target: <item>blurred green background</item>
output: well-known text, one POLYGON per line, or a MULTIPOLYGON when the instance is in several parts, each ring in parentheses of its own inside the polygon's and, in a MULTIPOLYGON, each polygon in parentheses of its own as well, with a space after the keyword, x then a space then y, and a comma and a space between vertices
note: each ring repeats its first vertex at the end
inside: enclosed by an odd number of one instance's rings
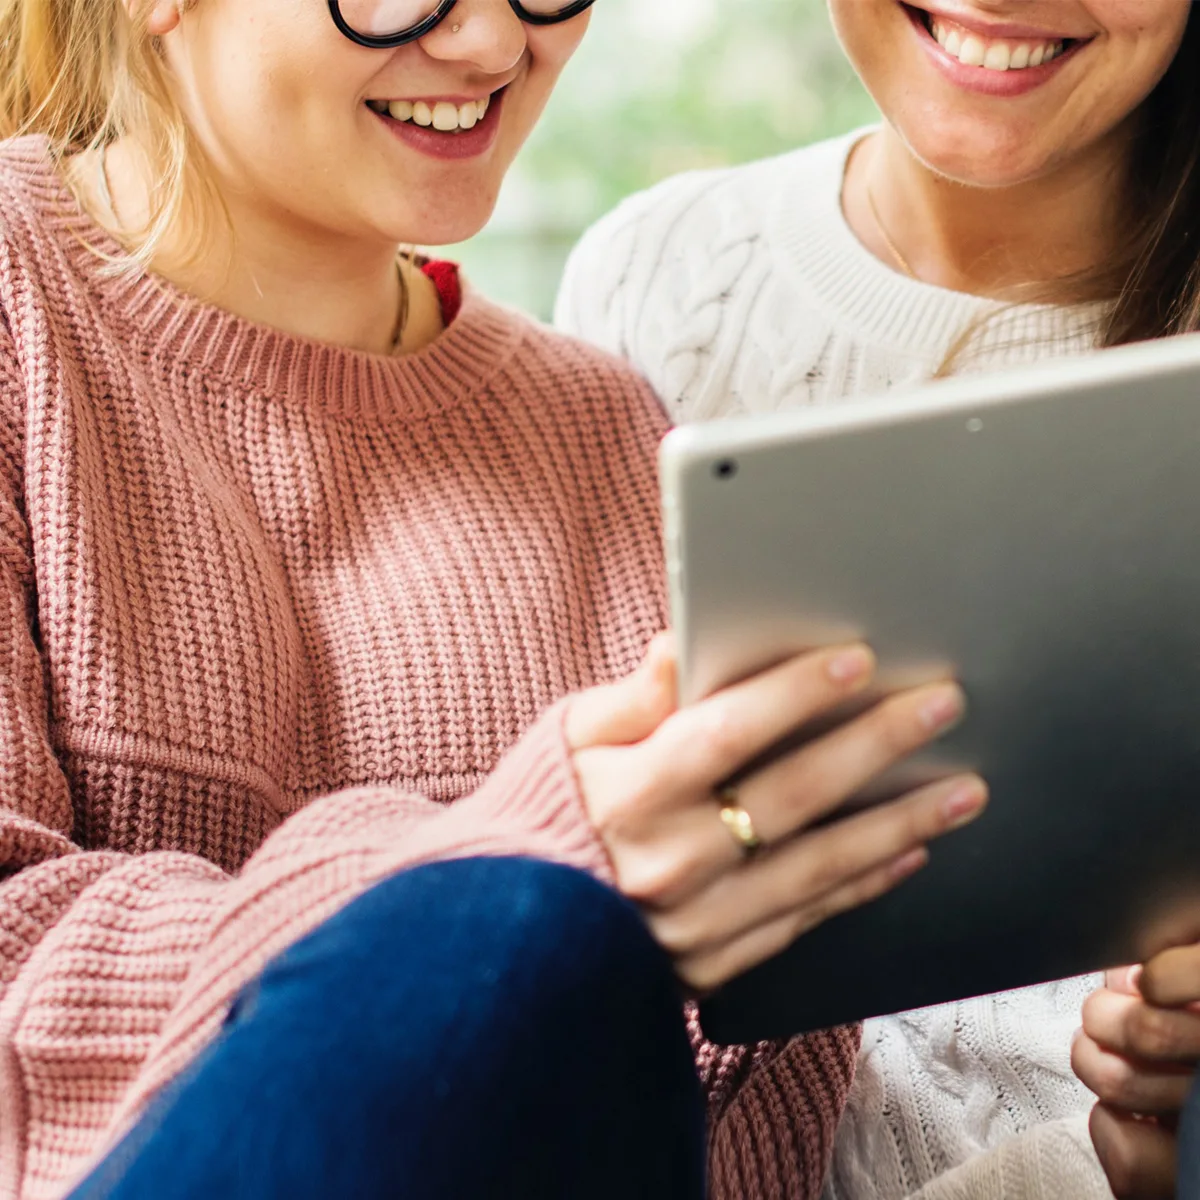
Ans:
POLYGON ((830 26, 824 0, 597 0, 591 29, 509 179, 492 223, 479 237, 447 253, 462 262, 475 284, 494 298, 548 318, 566 255, 583 229, 627 195, 686 169, 741 162, 780 152, 873 120, 876 111, 843 57, 830 26))

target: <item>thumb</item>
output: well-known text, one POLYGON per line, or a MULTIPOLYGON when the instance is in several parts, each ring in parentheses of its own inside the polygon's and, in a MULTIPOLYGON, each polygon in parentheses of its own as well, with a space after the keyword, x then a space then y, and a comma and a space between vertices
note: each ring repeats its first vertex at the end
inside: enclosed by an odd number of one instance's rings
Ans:
POLYGON ((579 693, 571 698, 566 717, 566 738, 573 751, 601 745, 628 745, 648 738, 676 708, 676 657, 673 634, 661 633, 650 642, 642 663, 636 671, 620 680, 579 693))

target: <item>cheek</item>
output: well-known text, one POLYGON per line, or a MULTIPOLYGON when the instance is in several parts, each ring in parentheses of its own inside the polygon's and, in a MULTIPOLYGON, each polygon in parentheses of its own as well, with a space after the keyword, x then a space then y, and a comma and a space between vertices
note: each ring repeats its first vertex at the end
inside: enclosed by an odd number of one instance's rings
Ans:
POLYGON ((526 90, 530 103, 539 113, 548 99, 564 69, 581 44, 591 19, 591 11, 559 26, 528 26, 529 71, 526 90))
POLYGON ((885 115, 910 92, 915 73, 925 66, 914 54, 909 16, 896 0, 829 0, 830 15, 839 43, 867 90, 885 115))
MULTIPOLYGON (((210 141, 225 164, 231 186, 296 203, 295 181, 305 179, 309 202, 328 189, 337 190, 337 180, 360 175, 368 155, 358 144, 368 118, 359 109, 355 75, 326 55, 278 54, 247 46, 232 48, 211 64, 208 86, 197 80, 210 141), (330 165, 341 160, 343 169, 331 172, 330 165)), ((370 73, 361 78, 361 88, 368 86, 370 73)))
MULTIPOLYGON (((188 57, 196 103, 222 141, 232 147, 258 144, 267 138, 291 138, 293 148, 304 145, 306 128, 316 134, 336 116, 353 111, 357 84, 364 87, 379 63, 338 35, 322 3, 297 4, 292 0, 267 0, 247 5, 244 0, 205 0, 200 8, 209 20, 190 47, 188 57)), ((277 149, 288 154, 286 142, 277 149)))
POLYGON ((860 72, 878 62, 887 60, 889 49, 894 44, 900 24, 907 22, 907 18, 897 0, 829 0, 828 5, 831 21, 836 35, 845 53, 860 72))
POLYGON ((1192 2, 1181 3, 1177 0, 1092 0, 1088 7, 1093 17, 1107 32, 1108 50, 1080 85, 1073 99, 1078 123, 1096 136, 1102 136, 1120 124, 1136 111, 1162 80, 1176 59, 1192 12, 1192 2))

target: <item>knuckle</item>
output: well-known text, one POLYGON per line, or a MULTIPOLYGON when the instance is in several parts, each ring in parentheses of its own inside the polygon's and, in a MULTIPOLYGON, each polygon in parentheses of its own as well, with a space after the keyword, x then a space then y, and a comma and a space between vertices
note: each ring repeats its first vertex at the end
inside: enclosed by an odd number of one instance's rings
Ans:
POLYGON ((927 841, 944 831, 946 822, 943 812, 943 796, 931 792, 925 795, 912 796, 909 802, 895 805, 892 812, 887 814, 891 820, 891 827, 888 831, 890 849, 899 855, 904 849, 927 841))
POLYGON ((1101 1007, 1103 1003, 1103 992, 1097 991, 1088 995, 1083 1004, 1081 1013, 1083 1030, 1090 1037, 1096 1037, 1099 1031, 1101 1007))
POLYGON ((721 763, 739 762, 746 752, 751 740, 745 717, 729 704, 714 704, 706 715, 699 733, 704 742, 704 747, 708 754, 721 763))
POLYGON ((691 873, 691 863, 681 856, 658 850, 623 855, 617 866, 617 885, 625 896, 642 906, 657 910, 668 910, 686 889, 691 873))
POLYGON ((1103 1055, 1090 1065, 1090 1089, 1105 1103, 1120 1105, 1127 1103, 1135 1097, 1136 1089, 1136 1074, 1133 1068, 1122 1060, 1113 1056, 1103 1055))
POLYGON ((711 959, 706 957, 687 967, 680 975, 692 990, 701 995, 710 992, 722 984, 725 980, 725 973, 720 970, 718 964, 711 959))
POLYGON ((896 697, 886 701, 876 709, 877 737, 882 747, 893 757, 906 753, 925 740, 926 730, 910 699, 906 697, 896 697))
POLYGON ((853 852, 847 848, 838 846, 828 849, 816 864, 813 870, 796 890, 803 893, 796 898, 801 901, 813 893, 826 893, 849 880, 859 872, 853 860, 853 852))
POLYGON ((650 920, 650 926, 656 941, 674 959, 684 959, 695 947, 695 938, 689 922, 676 911, 658 915, 650 920))
POLYGON ((1128 1031, 1131 1047, 1137 1055, 1154 1060, 1173 1058, 1180 1050, 1178 1031, 1172 1014, 1144 1004, 1138 1004, 1130 1014, 1128 1031))
POLYGON ((1091 1091, 1095 1092, 1092 1082, 1091 1066, 1093 1050, 1089 1037, 1085 1032, 1075 1038, 1070 1049, 1070 1063, 1072 1070, 1079 1080, 1091 1091))

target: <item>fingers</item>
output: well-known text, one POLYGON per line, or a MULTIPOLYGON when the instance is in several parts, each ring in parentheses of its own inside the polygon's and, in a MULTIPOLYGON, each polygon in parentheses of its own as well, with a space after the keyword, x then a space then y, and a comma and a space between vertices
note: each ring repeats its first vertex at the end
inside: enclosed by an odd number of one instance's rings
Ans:
POLYGON ((1101 1104, 1093 1110, 1090 1127, 1093 1144, 1117 1200, 1170 1200, 1174 1197, 1177 1165, 1177 1146, 1175 1136, 1154 1122, 1136 1119, 1127 1114, 1112 1110, 1101 1104))
POLYGON ((826 897, 821 904, 786 914, 715 947, 688 953, 677 960, 677 968, 682 979, 696 992, 704 994, 782 951, 799 937, 831 917, 874 900, 921 870, 928 862, 928 851, 918 848, 848 884, 826 897))
POLYGON ((769 843, 776 843, 834 811, 880 773, 952 728, 962 717, 966 700, 957 684, 938 684, 893 696, 860 717, 766 768, 740 790, 740 802, 752 815, 759 833, 769 843))
POLYGON ((663 725, 656 737, 658 751, 674 764, 674 776, 682 794, 709 791, 800 727, 862 691, 870 681, 875 665, 871 652, 865 646, 850 646, 815 652, 792 659, 680 711, 663 725))
POLYGON ((907 797, 831 824, 788 843, 755 867, 753 886, 760 887, 781 906, 820 903, 853 882, 931 841, 978 818, 986 806, 988 795, 985 783, 976 776, 963 776, 918 790, 907 797))
POLYGON ((712 988, 730 976, 723 973, 746 969, 834 915, 875 898, 921 868, 927 860, 924 843, 977 817, 987 803, 986 786, 976 777, 965 777, 923 789, 904 799, 845 820, 792 841, 734 871, 718 874, 710 885, 690 900, 663 914, 654 926, 660 941, 683 965, 693 986, 712 988))
POLYGON ((600 745, 629 745, 649 737, 676 708, 676 656, 673 635, 662 632, 652 640, 641 665, 630 675, 613 683, 592 688, 571 698, 566 717, 566 738, 572 751, 600 745))
POLYGON ((1134 1114, 1172 1116, 1183 1108, 1195 1074, 1190 1069, 1172 1064, 1139 1064, 1106 1048, 1085 1033, 1076 1038, 1071 1051, 1072 1066, 1082 1083, 1112 1110, 1134 1114))
POLYGON ((800 830, 833 811, 877 774, 947 730, 962 716, 965 698, 957 684, 939 684, 895 695, 752 775, 737 797, 772 850, 749 862, 720 816, 717 790, 792 732, 821 716, 841 717, 837 707, 865 689, 875 668, 867 647, 850 646, 803 655, 681 711, 675 711, 675 658, 669 643, 651 650, 643 667, 628 678, 573 698, 567 713, 567 736, 587 812, 611 859, 619 889, 641 906, 661 942, 692 986, 711 987, 764 958, 831 916, 874 898, 925 863, 924 843, 976 817, 986 802, 986 788, 974 777, 942 783, 800 837, 800 830))
POLYGON ((1141 994, 1139 985, 1143 970, 1142 966, 1113 968, 1105 972, 1106 987, 1111 991, 1122 994, 1136 996, 1141 994))
POLYGON ((1111 1052, 1146 1063, 1178 1064, 1193 1067, 1200 1059, 1200 1014, 1186 1010, 1161 1008, 1147 1003, 1138 997, 1121 994, 1104 989, 1094 993, 1084 1002, 1083 1027, 1086 1034, 1111 1052))
POLYGON ((1141 992, 1149 1003, 1167 1008, 1176 1008, 1200 1002, 1200 946, 1192 945, 1168 950, 1158 955, 1145 966, 1139 984, 1141 992))

